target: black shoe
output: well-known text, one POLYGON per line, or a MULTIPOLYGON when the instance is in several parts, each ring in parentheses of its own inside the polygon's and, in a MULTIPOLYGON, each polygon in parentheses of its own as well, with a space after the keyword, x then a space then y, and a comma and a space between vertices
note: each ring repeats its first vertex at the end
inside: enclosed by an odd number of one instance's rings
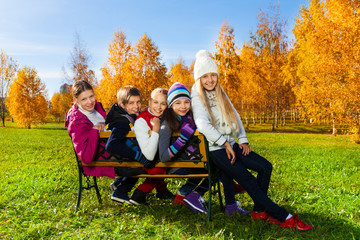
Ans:
POLYGON ((172 199, 172 200, 176 197, 167 189, 163 190, 158 192, 156 192, 155 196, 160 199, 172 199))
POLYGON ((133 205, 138 205, 142 204, 144 205, 148 205, 150 204, 146 202, 146 195, 148 195, 144 192, 140 190, 136 189, 133 193, 133 194, 130 199, 130 203, 135 204, 133 205))
POLYGON ((131 204, 130 201, 130 199, 128 195, 125 195, 119 194, 115 191, 114 191, 111 197, 111 200, 121 203, 127 202, 125 203, 131 204))

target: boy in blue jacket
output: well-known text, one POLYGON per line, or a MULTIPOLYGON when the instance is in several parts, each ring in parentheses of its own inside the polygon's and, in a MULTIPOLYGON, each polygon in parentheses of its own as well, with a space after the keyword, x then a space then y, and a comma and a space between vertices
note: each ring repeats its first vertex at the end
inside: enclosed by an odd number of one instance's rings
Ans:
MULTIPOLYGON (((126 135, 131 131, 135 120, 141 108, 141 92, 133 86, 126 86, 119 89, 117 95, 118 103, 113 104, 108 115, 107 115, 105 123, 108 130, 111 130, 111 134, 106 144, 105 148, 109 153, 123 157, 136 160, 144 165, 144 167, 153 167, 154 163, 146 159, 139 149, 132 149, 126 139, 126 135)), ((131 176, 135 176, 140 174, 147 173, 141 168, 132 168, 116 168, 116 174, 120 176, 111 184, 111 188, 113 191, 111 198, 113 201, 130 203, 128 194, 134 186, 138 180, 138 178, 131 178, 131 176)))

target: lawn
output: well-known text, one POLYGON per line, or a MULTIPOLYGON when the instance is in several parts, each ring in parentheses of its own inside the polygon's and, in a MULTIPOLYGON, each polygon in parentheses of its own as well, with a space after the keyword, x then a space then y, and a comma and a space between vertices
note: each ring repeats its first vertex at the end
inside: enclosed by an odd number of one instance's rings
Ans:
MULTIPOLYGON (((137 207, 119 204, 110 200, 110 192, 109 185, 112 179, 104 178, 98 179, 104 204, 99 205, 94 191, 84 192, 79 213, 74 213, 77 194, 77 169, 70 139, 64 128, 48 125, 37 129, 0 128, 0 239, 7 239, 193 239, 360 239, 360 172, 360 146, 353 143, 345 136, 334 137, 327 134, 281 133, 247 133, 252 148, 272 162, 274 169, 269 194, 271 198, 292 213, 295 213, 306 222, 314 225, 314 230, 307 232, 300 232, 253 220, 248 216, 225 216, 215 200, 213 222, 206 223, 206 216, 193 214, 187 208, 173 205, 171 201, 161 201, 150 195, 151 205, 137 207)), ((243 203, 245 209, 251 210, 253 203, 247 194, 237 195, 237 200, 243 203)), ((168 179, 170 191, 175 192, 182 181, 168 179)))

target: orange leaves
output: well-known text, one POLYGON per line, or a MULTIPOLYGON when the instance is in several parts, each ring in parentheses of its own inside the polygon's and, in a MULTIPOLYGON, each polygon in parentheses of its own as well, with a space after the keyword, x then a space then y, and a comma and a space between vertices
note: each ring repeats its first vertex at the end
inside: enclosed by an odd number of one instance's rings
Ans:
POLYGON ((46 118, 48 111, 48 104, 46 100, 45 86, 37 75, 37 72, 33 69, 25 67, 18 71, 17 77, 14 80, 10 87, 9 92, 8 98, 6 100, 6 104, 8 108, 10 113, 18 124, 25 127, 30 128, 31 124, 36 124, 40 122, 44 122, 46 118))
POLYGON ((150 94, 152 90, 158 87, 166 87, 166 79, 167 81, 166 72, 166 67, 162 62, 160 58, 160 53, 157 47, 153 41, 145 34, 139 39, 137 44, 133 47, 131 51, 130 56, 125 66, 126 82, 138 88, 142 92, 143 96, 143 103, 147 103, 150 97, 150 94))
POLYGON ((60 123, 60 120, 65 118, 66 113, 71 107, 73 103, 73 99, 71 93, 71 87, 65 87, 65 88, 62 92, 54 94, 51 100, 50 110, 50 114, 53 115, 60 123))
POLYGON ((125 64, 128 59, 130 54, 131 46, 129 42, 127 42, 126 37, 124 33, 120 31, 114 33, 114 38, 109 46, 108 53, 108 57, 107 61, 102 69, 101 68, 103 78, 101 80, 98 87, 95 90, 97 99, 102 103, 104 108, 108 110, 110 109, 111 105, 117 102, 116 95, 117 92, 121 86, 125 86, 125 64))
POLYGON ((109 109, 112 104, 116 102, 116 93, 120 87, 127 85, 131 85, 139 89, 143 95, 143 101, 144 105, 148 101, 152 90, 158 87, 166 87, 166 68, 160 58, 160 53, 152 40, 145 34, 141 37, 136 45, 131 48, 130 42, 127 42, 124 33, 120 32, 116 32, 113 40, 109 48, 108 61, 102 69, 103 77, 96 91, 97 99, 103 103, 105 109, 109 109))
POLYGON ((169 88, 173 83, 178 82, 179 82, 185 85, 189 90, 190 91, 194 82, 193 78, 189 69, 185 64, 181 57, 176 64, 171 66, 168 76, 167 88, 168 87, 169 88))
POLYGON ((244 95, 244 88, 241 87, 241 80, 238 76, 240 64, 240 59, 236 52, 234 38, 234 29, 228 24, 224 22, 219 33, 218 39, 215 43, 216 50, 215 57, 218 67, 221 84, 225 91, 228 95, 230 99, 237 109, 240 109, 241 100, 244 95))
POLYGON ((341 0, 318 1, 312 0, 308 9, 303 9, 297 20, 294 30, 296 39, 295 50, 295 54, 298 61, 298 65, 297 76, 300 83, 295 89, 298 100, 302 103, 307 114, 314 118, 331 120, 335 124, 343 122, 359 124, 359 120, 357 116, 359 113, 359 94, 353 94, 360 91, 360 85, 358 78, 360 71, 359 66, 360 62, 359 55, 360 33, 360 17, 356 12, 359 6, 359 1, 341 0))

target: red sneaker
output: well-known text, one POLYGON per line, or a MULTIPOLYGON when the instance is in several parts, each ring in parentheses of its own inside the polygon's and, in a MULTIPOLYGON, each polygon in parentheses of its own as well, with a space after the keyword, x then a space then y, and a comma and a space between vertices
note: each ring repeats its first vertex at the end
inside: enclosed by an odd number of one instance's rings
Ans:
POLYGON ((235 194, 241 193, 239 194, 244 193, 247 191, 241 186, 241 185, 234 182, 234 188, 235 194))
POLYGON ((181 195, 178 193, 177 192, 174 200, 174 204, 177 205, 175 204, 180 204, 184 206, 186 205, 184 204, 183 200, 186 196, 181 195))
POLYGON ((280 224, 281 227, 286 228, 292 228, 301 231, 305 231, 309 230, 313 228, 313 226, 306 224, 302 221, 295 215, 292 216, 292 217, 281 223, 280 224))
POLYGON ((252 216, 253 219, 258 220, 266 221, 272 223, 276 224, 280 224, 281 222, 275 219, 268 214, 269 213, 263 212, 257 212, 253 211, 252 216))
POLYGON ((253 211, 252 214, 252 218, 256 220, 258 220, 267 221, 270 216, 271 215, 269 215, 265 212, 257 212, 253 211))

